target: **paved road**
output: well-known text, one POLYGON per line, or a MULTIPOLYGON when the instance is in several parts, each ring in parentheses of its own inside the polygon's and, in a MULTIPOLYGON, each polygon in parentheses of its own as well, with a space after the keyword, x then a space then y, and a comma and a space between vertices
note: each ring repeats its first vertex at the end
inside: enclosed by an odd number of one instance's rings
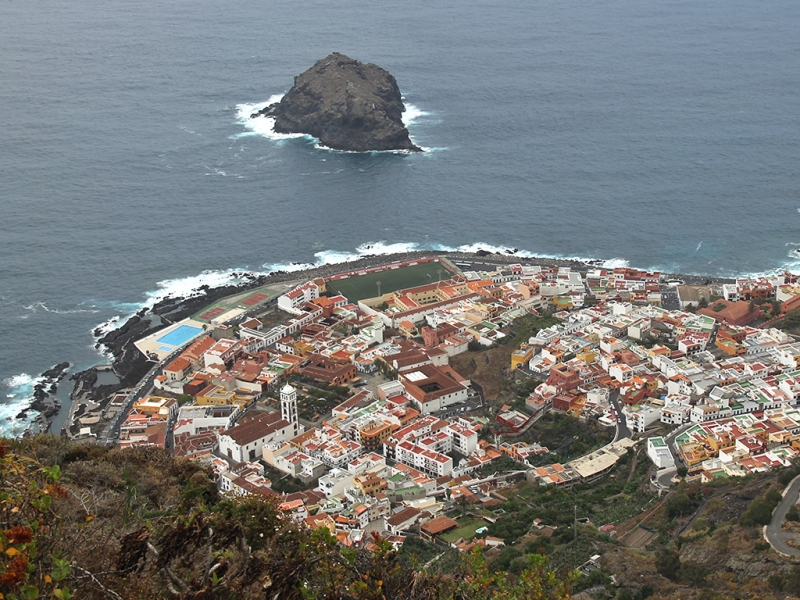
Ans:
POLYGON ((624 438, 629 438, 633 435, 628 427, 627 428, 626 418, 620 409, 618 402, 619 392, 617 391, 612 391, 609 396, 609 400, 616 413, 617 421, 616 436, 615 434, 614 442, 624 438))
POLYGON ((663 438, 673 457, 676 466, 659 471, 656 479, 659 485, 665 488, 671 487, 672 483, 672 478, 676 475, 677 467, 683 464, 679 456, 674 447, 674 441, 676 437, 690 427, 692 423, 688 423, 680 426, 663 438))
POLYGON ((800 541, 800 535, 789 532, 785 532, 781 531, 781 527, 785 519, 786 514, 791 506, 798 502, 798 498, 800 495, 800 475, 791 481, 784 493, 784 498, 775 510, 771 521, 765 530, 765 536, 767 540, 775 550, 783 554, 794 556, 800 556, 800 550, 792 547, 786 544, 785 540, 793 539, 800 541))
POLYGON ((656 480, 661 487, 667 488, 671 487, 672 483, 672 478, 677 474, 677 468, 671 467, 658 472, 656 480))

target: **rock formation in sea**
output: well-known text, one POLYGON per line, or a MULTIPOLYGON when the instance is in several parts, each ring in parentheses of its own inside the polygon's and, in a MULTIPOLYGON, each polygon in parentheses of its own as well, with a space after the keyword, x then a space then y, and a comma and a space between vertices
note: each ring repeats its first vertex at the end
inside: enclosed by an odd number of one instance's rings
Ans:
POLYGON ((294 85, 280 101, 254 113, 252 117, 266 116, 275 118, 274 130, 279 133, 304 133, 318 138, 323 145, 336 150, 355 151, 399 150, 422 151, 410 139, 401 117, 405 109, 397 82, 389 72, 372 63, 365 64, 339 53, 332 53, 295 78, 294 85))

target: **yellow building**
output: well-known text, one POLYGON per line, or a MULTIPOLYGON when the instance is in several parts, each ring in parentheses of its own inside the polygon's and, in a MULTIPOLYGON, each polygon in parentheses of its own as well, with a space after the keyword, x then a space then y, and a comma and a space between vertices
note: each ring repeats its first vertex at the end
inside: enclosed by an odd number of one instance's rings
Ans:
POLYGON ((361 490, 366 495, 372 496, 382 491, 388 487, 388 482, 384 479, 377 476, 371 473, 368 473, 354 477, 354 486, 361 490))
POLYGON ((293 345, 294 350, 296 355, 301 357, 305 357, 312 353, 316 352, 316 348, 314 345, 307 342, 299 338, 293 345))
POLYGON ((573 308, 572 298, 568 296, 556 296, 552 298, 552 302, 555 310, 569 310, 573 308))
POLYGON ((376 451, 382 449, 384 440, 392 433, 392 427, 390 423, 382 421, 374 421, 360 428, 360 432, 361 444, 364 449, 368 451, 376 451))
POLYGON ((511 358, 511 369, 514 370, 522 365, 526 365, 531 359, 533 355, 534 348, 524 343, 520 348, 512 353, 511 358))
POLYGON ((241 396, 237 395, 236 390, 228 390, 224 387, 220 385, 211 385, 206 388, 196 395, 195 403, 200 406, 211 406, 237 405, 243 408, 249 405, 254 399, 248 396, 241 396))
POLYGON ((595 352, 588 348, 584 349, 576 353, 576 358, 577 358, 587 364, 592 364, 597 360, 597 356, 595 352))
POLYGON ((679 451, 682 458, 686 465, 689 467, 696 465, 712 457, 709 454, 707 450, 702 444, 692 442, 679 446, 679 451))

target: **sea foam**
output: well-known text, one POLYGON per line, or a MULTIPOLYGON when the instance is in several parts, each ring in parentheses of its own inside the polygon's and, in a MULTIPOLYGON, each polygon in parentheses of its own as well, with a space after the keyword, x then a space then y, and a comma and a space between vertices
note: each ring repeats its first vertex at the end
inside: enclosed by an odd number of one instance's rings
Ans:
MULTIPOLYGON (((284 141, 290 139, 304 138, 314 143, 314 149, 340 153, 347 153, 364 154, 363 152, 347 151, 330 148, 320 143, 316 137, 307 134, 297 133, 286 134, 274 132, 275 121, 274 117, 264 116, 252 117, 253 114, 272 104, 277 103, 283 98, 284 94, 274 94, 267 101, 258 103, 242 103, 236 105, 236 119, 249 131, 232 136, 233 140, 249 136, 261 136, 274 141, 284 141)), ((408 127, 429 117, 431 113, 423 110, 412 104, 405 104, 406 109, 402 116, 403 124, 408 127)), ((386 150, 384 151, 369 151, 370 154, 386 153, 403 154, 416 154, 406 150, 386 150)), ((430 148, 420 146, 425 153, 444 150, 447 148, 430 148)), ((410 132, 409 136, 413 143, 417 144, 410 132)))
POLYGON ((237 104, 236 111, 237 120, 254 135, 262 136, 275 141, 279 141, 304 137, 313 140, 317 140, 312 136, 300 133, 296 134, 286 134, 274 132, 275 118, 266 116, 252 117, 253 114, 272 104, 280 101, 284 94, 277 94, 272 96, 265 102, 251 104, 247 103, 237 104))
POLYGON ((20 411, 28 407, 33 399, 34 386, 43 381, 43 377, 35 377, 25 373, 21 373, 1 381, 5 398, 0 404, 0 434, 13 437, 20 435, 27 429, 36 413, 30 414, 25 418, 19 419, 14 418, 20 411))

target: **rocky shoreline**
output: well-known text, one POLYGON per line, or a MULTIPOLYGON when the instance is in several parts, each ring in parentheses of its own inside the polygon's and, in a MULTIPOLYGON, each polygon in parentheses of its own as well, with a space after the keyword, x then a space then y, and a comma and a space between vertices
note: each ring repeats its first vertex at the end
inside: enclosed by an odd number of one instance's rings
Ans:
POLYGON ((39 413, 30 424, 29 431, 35 431, 39 433, 45 433, 49 431, 52 417, 60 411, 61 405, 59 401, 54 398, 59 384, 66 375, 70 365, 68 361, 56 365, 40 374, 41 381, 34 386, 33 399, 30 405, 22 410, 16 415, 16 419, 26 419, 30 410, 38 411, 39 413))
POLYGON ((274 131, 278 133, 297 133, 308 134, 318 139, 326 147, 338 150, 357 152, 383 151, 387 150, 422 151, 410 140, 409 133, 402 120, 402 114, 405 110, 400 90, 394 77, 384 69, 372 63, 365 64, 339 53, 332 53, 295 78, 294 84, 281 100, 253 114, 251 118, 266 117, 274 119, 274 131))
MULTIPOLYGON (((368 255, 350 262, 324 265, 294 272, 277 271, 264 276, 245 272, 233 274, 242 282, 213 289, 203 285, 192 297, 167 298, 149 309, 142 309, 117 328, 104 334, 98 327, 95 331, 97 349, 106 348, 112 357, 110 367, 119 380, 116 384, 95 386, 99 372, 108 369, 109 365, 98 365, 72 375, 69 380, 76 382, 70 398, 73 405, 101 402, 116 392, 135 386, 153 366, 135 346, 134 342, 167 326, 188 317, 220 299, 268 284, 300 282, 319 277, 329 277, 345 271, 355 271, 402 261, 410 261, 429 256, 440 256, 456 261, 474 262, 484 259, 492 263, 512 264, 517 263, 559 267, 566 266, 584 272, 591 268, 602 267, 602 261, 589 261, 521 256, 513 249, 503 253, 494 253, 482 250, 474 253, 455 252, 418 251, 381 255, 368 255)), ((45 381, 36 386, 35 398, 29 409, 42 411, 34 421, 39 431, 48 431, 51 419, 61 408, 59 403, 47 392, 65 376, 69 363, 63 363, 44 373, 45 381)), ((719 283, 731 282, 731 279, 673 274, 662 274, 667 278, 679 279, 688 284, 719 283)), ((70 419, 65 425, 65 430, 71 426, 70 419)))

